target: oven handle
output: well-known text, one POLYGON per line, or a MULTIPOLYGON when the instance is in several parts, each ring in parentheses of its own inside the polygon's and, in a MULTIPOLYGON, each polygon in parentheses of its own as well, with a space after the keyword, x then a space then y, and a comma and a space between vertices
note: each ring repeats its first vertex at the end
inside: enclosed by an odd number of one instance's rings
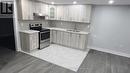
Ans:
POLYGON ((47 33, 51 31, 46 31, 44 32, 40 32, 40 34, 45 33, 47 33))

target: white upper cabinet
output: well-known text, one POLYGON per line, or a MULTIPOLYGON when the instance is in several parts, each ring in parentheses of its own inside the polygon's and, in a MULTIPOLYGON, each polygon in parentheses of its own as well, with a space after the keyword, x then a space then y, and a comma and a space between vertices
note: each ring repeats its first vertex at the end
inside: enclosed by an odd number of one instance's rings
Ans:
POLYGON ((48 4, 47 4, 40 2, 32 0, 19 0, 17 1, 17 5, 18 9, 17 7, 18 11, 18 16, 20 20, 34 20, 33 12, 34 13, 36 13, 44 15, 48 15, 48 4))
POLYGON ((82 22, 90 23, 91 7, 91 5, 70 5, 69 8, 69 18, 68 16, 69 20, 73 21, 82 22))
MULTIPOLYGON (((91 5, 56 5, 54 6, 50 5, 49 7, 49 11, 50 11, 52 6, 54 9, 54 16, 56 17, 52 18, 56 20, 68 21, 79 22, 90 23, 91 11, 91 5)), ((49 16, 50 18, 50 15, 49 16)))
POLYGON ((34 6, 35 2, 28 0, 17 0, 17 5, 18 15, 18 19, 21 20, 33 20, 33 13, 35 10, 35 4, 34 6))
POLYGON ((53 20, 57 19, 56 18, 56 6, 52 5, 48 5, 48 19, 53 20))
POLYGON ((46 4, 42 2, 33 0, 18 0, 17 3, 18 1, 17 7, 18 5, 18 11, 19 19, 26 20, 34 20, 33 12, 34 13, 43 14, 41 15, 46 16, 46 19, 53 20, 60 20, 64 21, 79 22, 90 23, 91 11, 91 5, 52 5, 46 4))
POLYGON ((39 2, 35 2, 34 4, 35 8, 34 6, 35 10, 35 13, 41 13, 43 15, 48 15, 48 5, 44 3, 39 2))
POLYGON ((29 0, 20 0, 21 2, 21 9, 22 13, 21 16, 22 14, 22 19, 25 20, 31 19, 30 11, 31 9, 30 8, 30 4, 29 0))
POLYGON ((57 9, 56 10, 57 14, 56 12, 56 19, 59 20, 63 20, 68 21, 69 19, 68 20, 69 14, 69 8, 66 4, 66 6, 64 5, 59 5, 61 6, 56 6, 57 9))

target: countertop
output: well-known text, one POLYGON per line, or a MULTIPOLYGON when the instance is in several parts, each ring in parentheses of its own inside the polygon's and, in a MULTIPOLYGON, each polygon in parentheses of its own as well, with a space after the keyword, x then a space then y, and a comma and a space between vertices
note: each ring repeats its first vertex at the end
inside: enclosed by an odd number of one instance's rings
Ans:
POLYGON ((40 31, 32 30, 20 30, 19 32, 27 33, 30 34, 34 33, 38 33, 40 31))
MULTIPOLYGON (((69 30, 73 30, 71 29, 66 29, 62 28, 50 27, 43 27, 47 29, 60 31, 72 33, 77 34, 82 34, 86 35, 90 33, 88 32, 80 31, 76 32, 72 31, 67 31, 69 30)), ((40 31, 32 30, 20 30, 20 32, 22 32, 30 34, 35 33, 40 31)))
POLYGON ((51 30, 57 30, 66 32, 78 34, 85 34, 85 35, 89 34, 89 32, 79 31, 79 32, 67 31, 71 29, 58 28, 52 27, 44 27, 51 30))

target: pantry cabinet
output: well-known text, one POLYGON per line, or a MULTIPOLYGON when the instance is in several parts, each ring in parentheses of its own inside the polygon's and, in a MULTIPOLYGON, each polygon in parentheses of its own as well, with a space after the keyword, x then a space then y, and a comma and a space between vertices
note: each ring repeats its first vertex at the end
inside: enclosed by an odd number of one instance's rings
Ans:
POLYGON ((62 45, 68 47, 77 49, 82 50, 86 50, 87 48, 86 43, 87 45, 87 34, 80 34, 68 32, 55 30, 52 30, 52 35, 51 33, 52 39, 51 37, 52 43, 53 43, 62 45))

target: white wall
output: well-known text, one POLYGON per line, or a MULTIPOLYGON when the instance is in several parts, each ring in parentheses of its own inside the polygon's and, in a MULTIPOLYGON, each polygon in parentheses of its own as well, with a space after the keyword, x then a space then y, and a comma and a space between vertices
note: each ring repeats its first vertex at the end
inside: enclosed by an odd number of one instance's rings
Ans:
POLYGON ((130 6, 93 6, 92 13, 93 11, 92 16, 91 30, 91 34, 90 34, 88 46, 92 48, 92 47, 96 49, 114 53, 121 54, 121 53, 125 55, 123 56, 129 55, 130 58, 130 6))

